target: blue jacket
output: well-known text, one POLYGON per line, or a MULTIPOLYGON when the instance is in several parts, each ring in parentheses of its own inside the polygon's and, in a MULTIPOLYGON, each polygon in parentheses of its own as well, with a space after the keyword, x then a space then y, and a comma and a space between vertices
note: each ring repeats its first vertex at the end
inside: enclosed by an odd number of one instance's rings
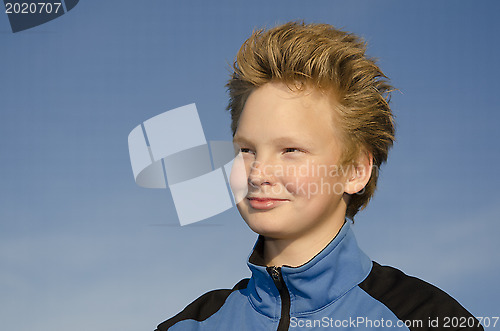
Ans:
POLYGON ((369 258, 358 246, 349 222, 346 222, 338 234, 325 249, 304 265, 297 267, 265 267, 263 261, 263 239, 259 238, 249 259, 248 265, 252 274, 251 278, 242 280, 231 290, 217 290, 206 293, 189 305, 180 313, 159 325, 157 331, 200 330, 228 331, 267 330, 288 330, 365 329, 418 330, 438 329, 453 330, 463 329, 472 330, 483 330, 477 320, 457 302, 441 290, 421 280, 406 275, 400 271, 391 267, 381 266, 369 258))

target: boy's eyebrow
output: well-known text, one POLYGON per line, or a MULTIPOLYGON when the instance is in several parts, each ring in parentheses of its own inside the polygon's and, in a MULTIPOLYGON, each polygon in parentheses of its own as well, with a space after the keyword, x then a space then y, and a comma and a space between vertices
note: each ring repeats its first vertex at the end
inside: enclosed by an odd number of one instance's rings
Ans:
POLYGON ((244 137, 240 136, 234 136, 233 139, 233 143, 243 143, 250 144, 250 141, 244 137))
MULTIPOLYGON (((286 137, 281 137, 275 138, 270 141, 272 143, 286 145, 286 144, 295 145, 299 145, 297 144, 304 145, 308 145, 309 143, 307 139, 304 138, 306 137, 301 137, 300 141, 296 140, 294 137, 290 137, 284 136, 286 137)), ((233 143, 238 144, 245 144, 250 145, 252 144, 251 140, 246 138, 242 136, 235 136, 233 139, 233 143)))
POLYGON ((300 140, 299 140, 294 137, 284 136, 286 137, 281 137, 273 139, 272 142, 275 143, 285 145, 310 145, 310 144, 307 138, 303 136, 300 137, 300 140))

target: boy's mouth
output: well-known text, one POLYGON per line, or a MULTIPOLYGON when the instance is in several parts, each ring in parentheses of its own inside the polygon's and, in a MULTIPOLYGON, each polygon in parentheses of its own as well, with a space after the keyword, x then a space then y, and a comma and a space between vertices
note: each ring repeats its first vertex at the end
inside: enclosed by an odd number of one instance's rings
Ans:
POLYGON ((260 210, 267 210, 272 209, 290 200, 286 199, 275 198, 263 197, 248 197, 247 199, 252 208, 260 210))

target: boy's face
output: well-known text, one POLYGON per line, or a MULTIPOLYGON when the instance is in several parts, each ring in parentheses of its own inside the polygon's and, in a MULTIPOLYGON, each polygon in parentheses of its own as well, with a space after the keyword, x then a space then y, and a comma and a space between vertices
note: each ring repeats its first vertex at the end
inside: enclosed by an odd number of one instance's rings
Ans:
POLYGON ((283 83, 269 83, 254 91, 247 100, 234 137, 235 148, 240 151, 243 161, 240 169, 233 169, 231 185, 236 197, 240 192, 248 190, 245 196, 237 205, 239 212, 252 230, 268 238, 283 239, 295 239, 315 232, 320 233, 335 226, 340 227, 344 220, 346 208, 346 202, 343 198, 348 169, 337 166, 341 156, 341 146, 338 138, 339 129, 335 127, 332 116, 333 100, 317 90, 309 89, 303 92, 293 92, 283 83))

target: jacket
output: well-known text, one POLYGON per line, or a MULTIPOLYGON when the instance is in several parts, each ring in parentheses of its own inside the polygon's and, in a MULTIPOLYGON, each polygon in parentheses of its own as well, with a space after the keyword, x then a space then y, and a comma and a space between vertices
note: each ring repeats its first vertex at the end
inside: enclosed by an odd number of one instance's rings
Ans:
POLYGON ((438 288, 419 279, 409 276, 394 268, 380 265, 372 261, 358 246, 349 222, 346 222, 337 235, 323 250, 308 262, 298 267, 266 267, 263 262, 263 241, 260 236, 247 263, 251 271, 251 277, 241 281, 231 289, 217 290, 206 293, 190 304, 180 313, 159 325, 156 331, 176 331, 207 330, 222 331, 313 330, 338 329, 351 330, 358 329, 425 330, 456 330, 460 329, 475 330, 483 329, 477 320, 454 299, 438 288))

